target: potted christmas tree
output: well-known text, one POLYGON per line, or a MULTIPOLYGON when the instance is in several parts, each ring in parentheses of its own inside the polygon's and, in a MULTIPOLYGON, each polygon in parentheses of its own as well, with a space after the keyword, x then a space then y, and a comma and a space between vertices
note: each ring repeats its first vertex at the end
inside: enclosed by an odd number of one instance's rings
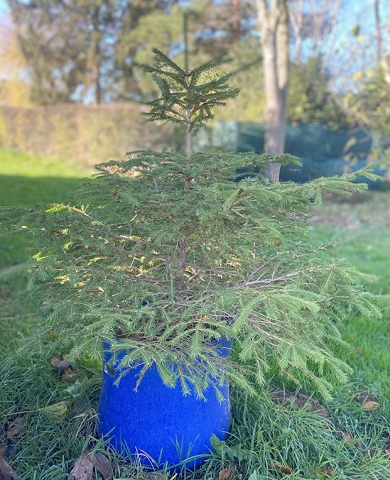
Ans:
POLYGON ((192 132, 211 118, 211 108, 238 94, 228 86, 228 75, 220 74, 211 63, 187 72, 156 50, 157 66, 145 68, 152 73, 161 91, 161 97, 151 103, 150 120, 182 123, 186 131, 186 152, 137 151, 129 153, 125 161, 112 161, 99 165, 97 179, 86 184, 75 194, 72 203, 34 209, 2 209, 3 224, 8 226, 16 222, 39 238, 41 249, 35 256, 32 278, 42 286, 42 307, 55 335, 50 338, 75 355, 89 353, 104 355, 103 389, 99 405, 100 431, 122 452, 138 455, 143 462, 159 467, 166 463, 172 468, 182 465, 195 466, 211 447, 209 439, 213 433, 224 439, 229 426, 228 382, 234 382, 249 392, 263 383, 265 372, 271 367, 292 378, 308 378, 322 395, 329 395, 329 378, 344 379, 348 368, 332 354, 331 343, 339 340, 337 323, 353 310, 375 315, 375 308, 361 288, 358 273, 335 258, 331 248, 312 246, 307 238, 309 205, 320 202, 323 191, 348 194, 366 187, 352 182, 361 172, 338 178, 319 179, 303 185, 291 182, 271 184, 262 174, 269 162, 298 163, 297 158, 286 155, 191 152, 192 132), (259 167, 260 174, 237 180, 236 169, 259 167), (234 354, 228 358, 232 341, 234 354))

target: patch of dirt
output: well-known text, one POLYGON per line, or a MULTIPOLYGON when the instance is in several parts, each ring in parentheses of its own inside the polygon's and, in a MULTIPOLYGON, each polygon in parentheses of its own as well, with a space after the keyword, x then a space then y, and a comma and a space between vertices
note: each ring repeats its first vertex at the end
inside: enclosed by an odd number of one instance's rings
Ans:
POLYGON ((322 417, 326 419, 330 419, 331 415, 325 406, 321 405, 316 399, 305 394, 300 392, 296 393, 278 388, 274 388, 271 392, 271 397, 274 402, 278 404, 284 405, 285 407, 297 410, 305 407, 309 412, 315 412, 322 417))
POLYGON ((375 402, 375 403, 379 402, 379 400, 378 396, 367 391, 362 391, 364 392, 359 392, 359 393, 355 395, 355 400, 358 404, 363 405, 367 402, 375 402))

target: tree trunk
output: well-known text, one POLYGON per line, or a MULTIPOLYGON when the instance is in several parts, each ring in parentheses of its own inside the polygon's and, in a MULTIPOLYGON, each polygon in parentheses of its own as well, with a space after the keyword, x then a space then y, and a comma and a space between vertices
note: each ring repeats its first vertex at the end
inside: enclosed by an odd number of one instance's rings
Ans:
POLYGON ((232 0, 232 43, 234 47, 239 41, 240 39, 240 0, 232 0))
POLYGON ((101 79, 100 70, 101 54, 100 45, 101 37, 99 21, 99 8, 96 8, 93 15, 93 31, 91 55, 90 61, 91 61, 92 82, 94 94, 94 105, 101 105, 101 79))
POLYGON ((380 69, 382 65, 382 35, 380 21, 379 0, 374 0, 375 21, 376 31, 376 50, 377 64, 377 68, 380 69))
MULTIPOLYGON (((288 21, 287 0, 257 0, 259 24, 262 32, 262 46, 266 102, 265 119, 266 123, 265 144, 265 150, 269 153, 283 153, 285 146, 286 122, 286 113, 289 71, 288 67, 289 59, 289 30, 288 21)), ((270 182, 275 182, 279 181, 280 164, 270 163, 265 173, 270 182)))

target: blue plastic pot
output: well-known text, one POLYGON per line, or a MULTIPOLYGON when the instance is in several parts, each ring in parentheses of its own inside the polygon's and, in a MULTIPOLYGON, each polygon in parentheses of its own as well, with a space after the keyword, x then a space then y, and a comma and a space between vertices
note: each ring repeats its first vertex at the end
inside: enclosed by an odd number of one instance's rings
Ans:
MULTIPOLYGON (((148 370, 137 391, 134 391, 137 380, 137 375, 142 367, 130 371, 122 377, 118 385, 114 384, 120 372, 103 372, 102 390, 98 407, 99 420, 98 425, 100 435, 110 439, 111 446, 124 455, 136 457, 143 465, 155 468, 167 467, 171 470, 179 470, 184 466, 192 470, 201 464, 212 450, 210 439, 214 433, 221 441, 226 438, 230 424, 230 405, 228 383, 219 388, 225 400, 220 402, 213 387, 209 387, 204 393, 205 399, 197 398, 193 389, 191 395, 184 396, 179 381, 173 389, 164 385, 155 366, 148 370)), ((232 341, 226 338, 216 342, 217 353, 224 357, 229 357, 232 341)), ((112 353, 106 352, 104 361, 109 362, 112 353)))

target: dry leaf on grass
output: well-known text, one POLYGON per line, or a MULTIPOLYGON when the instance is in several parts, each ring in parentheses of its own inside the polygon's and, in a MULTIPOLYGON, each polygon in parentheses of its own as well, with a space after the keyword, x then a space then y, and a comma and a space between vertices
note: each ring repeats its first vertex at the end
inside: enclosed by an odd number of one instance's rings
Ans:
POLYGON ((3 480, 20 480, 20 478, 16 473, 10 466, 5 459, 5 452, 7 447, 1 445, 0 450, 0 479, 3 480))
POLYGON ((284 473, 288 474, 293 472, 293 469, 290 467, 289 466, 285 466, 279 463, 275 463, 274 466, 276 468, 280 470, 284 473))
POLYGON ((312 469, 310 472, 318 477, 319 476, 324 480, 334 476, 334 471, 331 469, 325 466, 321 466, 323 467, 312 469))
POLYGON ((104 480, 111 480, 113 476, 112 469, 110 464, 108 460, 103 454, 99 453, 96 453, 91 456, 93 464, 102 476, 104 480))
POLYGON ((70 403, 69 401, 61 401, 59 402, 40 409, 38 410, 41 411, 48 415, 54 422, 59 422, 65 419, 70 403))
POLYGON ((16 436, 22 429, 26 424, 26 419, 23 417, 19 417, 17 418, 11 422, 7 430, 7 434, 6 435, 8 439, 10 439, 16 436))
POLYGON ((51 365, 56 368, 57 368, 58 372, 60 375, 64 373, 66 370, 70 368, 70 364, 69 361, 65 360, 60 360, 56 357, 52 357, 51 361, 51 365))
POLYGON ((323 466, 322 469, 324 473, 330 477, 332 477, 334 475, 334 471, 331 469, 325 466, 323 466))
POLYGON ((378 402, 372 401, 366 401, 363 405, 363 409, 369 410, 372 409, 376 409, 380 407, 380 404, 378 402))
POLYGON ((93 480, 93 469, 95 468, 102 476, 104 480, 111 480, 113 476, 112 469, 110 464, 108 460, 103 454, 99 453, 86 452, 77 460, 74 467, 71 472, 71 476, 76 480, 93 480))
POLYGON ((233 463, 230 468, 226 468, 220 471, 219 474, 219 480, 230 480, 231 476, 235 469, 235 465, 233 463))
POLYGON ((51 361, 51 365, 56 368, 61 378, 61 381, 65 382, 69 382, 73 380, 80 372, 79 370, 74 370, 66 357, 66 354, 63 354, 62 357, 63 359, 61 360, 56 357, 52 357, 51 361))
POLYGON ((73 370, 70 366, 69 368, 65 370, 65 371, 61 376, 61 381, 64 382, 70 382, 74 380, 79 375, 80 371, 81 370, 73 370))
POLYGON ((71 477, 73 477, 77 480, 92 480, 93 476, 93 469, 94 467, 90 457, 89 453, 85 453, 77 460, 74 467, 71 472, 71 477))

